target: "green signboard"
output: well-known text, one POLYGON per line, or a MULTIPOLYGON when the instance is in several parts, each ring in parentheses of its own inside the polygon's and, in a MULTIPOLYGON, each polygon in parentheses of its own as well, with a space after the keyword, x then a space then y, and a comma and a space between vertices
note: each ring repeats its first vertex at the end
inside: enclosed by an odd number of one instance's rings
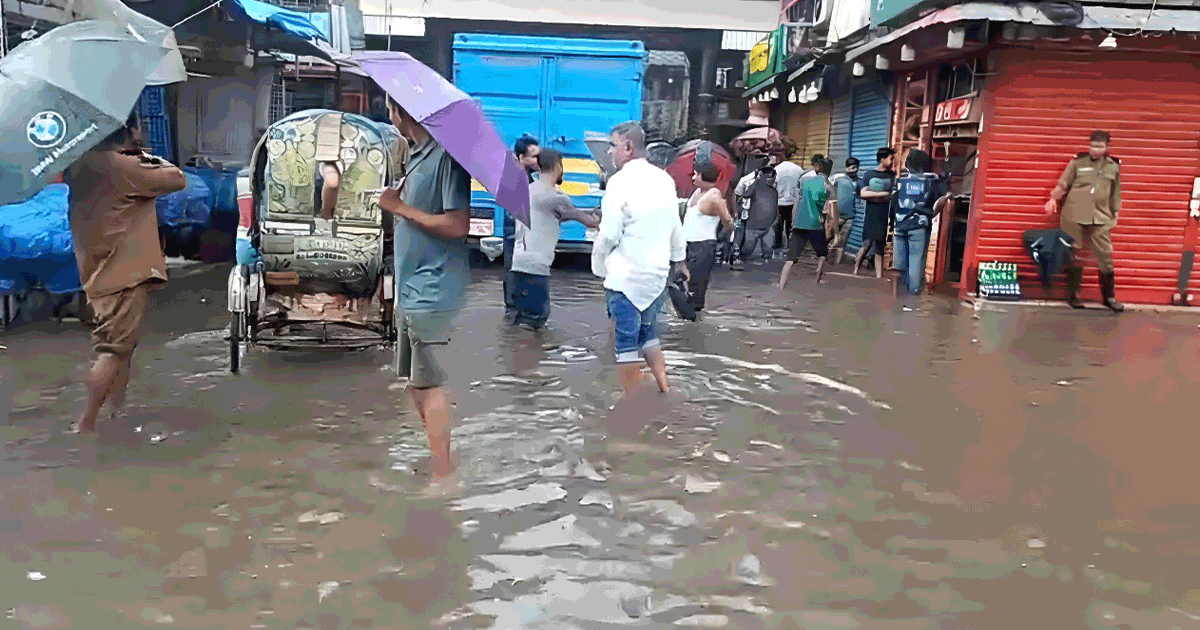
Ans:
MULTIPOLYGON (((899 26, 896 19, 906 15, 911 11, 924 5, 932 4, 931 0, 871 0, 871 27, 876 28, 882 26, 899 26)), ((902 20, 906 22, 911 20, 902 20)))
POLYGON ((767 35, 754 46, 748 55, 746 66, 747 72, 745 88, 750 89, 770 79, 784 70, 783 48, 785 43, 784 35, 785 29, 781 26, 767 35))

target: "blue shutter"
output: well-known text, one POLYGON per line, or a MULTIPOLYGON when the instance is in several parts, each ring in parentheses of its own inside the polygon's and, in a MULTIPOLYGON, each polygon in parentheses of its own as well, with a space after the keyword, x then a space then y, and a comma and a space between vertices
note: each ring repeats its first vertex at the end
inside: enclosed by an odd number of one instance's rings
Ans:
MULTIPOLYGON (((850 155, 860 160, 860 173, 864 173, 877 165, 875 155, 878 149, 889 145, 891 122, 891 106, 887 87, 876 83, 861 82, 853 85, 852 92, 852 111, 849 137, 850 145, 850 155)), ((847 241, 846 251, 856 253, 862 246, 865 213, 860 212, 856 217, 847 241)))

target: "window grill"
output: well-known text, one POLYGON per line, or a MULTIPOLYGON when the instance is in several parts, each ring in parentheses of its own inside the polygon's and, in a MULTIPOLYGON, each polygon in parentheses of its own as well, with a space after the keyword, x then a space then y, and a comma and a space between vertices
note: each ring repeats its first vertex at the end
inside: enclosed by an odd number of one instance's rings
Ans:
POLYGON ((271 87, 270 101, 269 105, 268 116, 272 125, 290 113, 291 95, 287 92, 286 83, 282 76, 277 75, 271 87))

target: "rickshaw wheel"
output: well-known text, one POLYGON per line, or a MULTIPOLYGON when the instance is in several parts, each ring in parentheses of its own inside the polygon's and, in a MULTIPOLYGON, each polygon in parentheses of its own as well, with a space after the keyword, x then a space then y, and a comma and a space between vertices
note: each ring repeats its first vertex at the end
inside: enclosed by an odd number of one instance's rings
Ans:
POLYGON ((230 372, 237 373, 240 367, 241 334, 243 325, 243 313, 233 312, 231 319, 231 324, 229 337, 230 343, 230 372))

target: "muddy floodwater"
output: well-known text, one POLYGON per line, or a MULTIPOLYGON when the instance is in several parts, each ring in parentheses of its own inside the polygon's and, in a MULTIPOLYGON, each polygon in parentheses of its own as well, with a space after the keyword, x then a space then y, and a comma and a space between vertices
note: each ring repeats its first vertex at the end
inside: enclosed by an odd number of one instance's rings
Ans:
POLYGON ((601 287, 582 265, 555 271, 550 329, 536 334, 503 326, 500 277, 495 269, 478 270, 453 346, 455 444, 464 489, 459 497, 427 497, 426 446, 419 420, 389 373, 391 351, 293 354, 250 350, 237 376, 227 371, 225 268, 196 268, 159 294, 136 365, 127 418, 102 422, 94 439, 63 434, 85 394, 78 380, 88 359, 89 339, 78 323, 24 325, 0 335, 0 590, 1 628, 251 628, 288 629, 415 628, 534 630, 631 628, 1068 630, 1077 628, 1200 629, 1200 326, 1195 314, 972 306, 939 296, 895 300, 872 280, 835 275, 820 289, 799 271, 783 297, 764 300, 776 265, 716 275, 706 319, 695 324, 664 316, 663 335, 674 392, 623 414, 610 411, 618 389, 601 287))

